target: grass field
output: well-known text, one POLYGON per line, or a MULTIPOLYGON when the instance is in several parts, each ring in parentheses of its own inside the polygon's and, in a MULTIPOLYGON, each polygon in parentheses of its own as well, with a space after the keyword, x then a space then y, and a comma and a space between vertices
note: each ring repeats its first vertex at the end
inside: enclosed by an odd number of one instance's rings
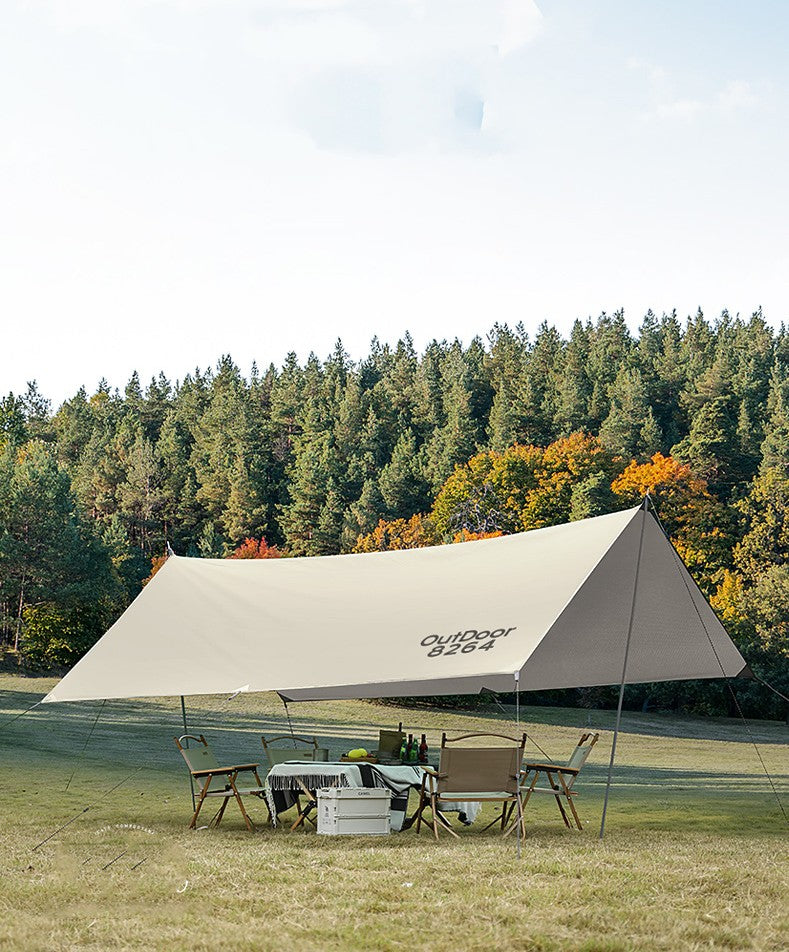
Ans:
MULTIPOLYGON (((584 834, 566 831, 548 798, 528 806, 528 835, 519 861, 513 839, 463 828, 461 842, 408 831, 385 838, 330 838, 278 828, 249 835, 232 803, 219 830, 186 831, 190 810, 188 779, 172 738, 182 732, 179 699, 42 706, 9 725, 6 718, 34 704, 55 682, 0 674, 0 784, 0 948, 17 950, 148 949, 321 950, 674 950, 719 949, 786 950, 789 946, 789 831, 741 721, 625 714, 604 843, 597 838, 614 713, 524 707, 521 723, 549 754, 563 760, 587 726, 604 732, 579 782, 578 810, 589 825, 584 834)), ((425 731, 434 749, 442 729, 515 731, 513 709, 478 714, 386 707, 364 702, 324 702, 290 706, 295 731, 315 733, 334 755, 357 745, 373 746, 379 727, 402 720, 408 730, 425 731)), ((287 730, 283 706, 275 695, 187 699, 189 727, 206 732, 221 760, 260 760, 260 733, 287 730)), ((789 732, 784 724, 757 721, 750 729, 789 813, 789 732)), ((250 814, 263 825, 264 804, 248 799, 250 814)))

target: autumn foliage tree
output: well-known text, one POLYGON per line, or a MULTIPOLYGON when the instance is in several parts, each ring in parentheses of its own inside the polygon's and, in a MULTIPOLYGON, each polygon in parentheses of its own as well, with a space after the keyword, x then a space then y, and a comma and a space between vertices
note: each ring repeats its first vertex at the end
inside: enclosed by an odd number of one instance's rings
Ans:
POLYGON ((675 547, 704 591, 709 595, 715 592, 725 570, 731 567, 735 525, 731 513, 709 491, 705 480, 694 475, 690 466, 657 452, 647 463, 631 462, 612 483, 612 492, 628 505, 635 505, 647 495, 651 497, 661 521, 675 547))
POLYGON ((280 558, 283 554, 277 547, 268 545, 264 537, 257 539, 250 537, 245 539, 228 557, 231 559, 261 559, 280 558))
POLYGON ((437 542, 432 524, 428 518, 422 515, 414 515, 410 519, 380 520, 376 527, 371 533, 360 536, 353 551, 357 553, 365 553, 416 548, 433 545, 437 542))

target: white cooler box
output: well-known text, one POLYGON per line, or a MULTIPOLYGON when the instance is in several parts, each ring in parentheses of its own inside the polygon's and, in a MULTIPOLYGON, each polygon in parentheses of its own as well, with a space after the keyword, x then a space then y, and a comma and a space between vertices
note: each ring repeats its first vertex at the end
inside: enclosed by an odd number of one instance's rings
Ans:
POLYGON ((368 788, 341 788, 332 787, 318 789, 318 818, 317 833, 328 835, 384 835, 390 833, 391 793, 388 789, 368 788))

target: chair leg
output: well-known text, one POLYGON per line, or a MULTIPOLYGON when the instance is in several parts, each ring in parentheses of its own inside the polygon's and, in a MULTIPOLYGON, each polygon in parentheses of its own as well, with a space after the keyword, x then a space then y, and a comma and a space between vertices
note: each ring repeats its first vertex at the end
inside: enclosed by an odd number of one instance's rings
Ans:
POLYGON ((204 784, 201 789, 194 813, 188 827, 190 829, 195 829, 198 816, 201 810, 212 779, 210 774, 206 779, 204 784))
POLYGON ((486 826, 481 828, 479 832, 484 832, 492 826, 500 822, 503 830, 505 825, 506 801, 502 805, 502 815, 496 815, 486 826))
POLYGON ((426 785, 427 779, 427 775, 423 774, 422 780, 419 791, 419 801, 416 813, 412 819, 412 824, 414 819, 416 820, 416 834, 420 833, 424 810, 427 808, 428 802, 426 785))
POLYGON ((298 793, 296 798, 298 806, 299 812, 297 819, 289 829, 293 831, 303 824, 309 813, 317 803, 316 799, 299 778, 296 778, 297 782, 306 796, 308 801, 303 810, 301 808, 299 796, 298 793))
POLYGON ((559 779, 569 806, 575 821, 577 827, 579 831, 583 831, 583 827, 573 802, 573 798, 569 788, 566 783, 563 776, 560 773, 559 779))
POLYGON ((420 833, 422 821, 422 815, 425 805, 423 791, 420 790, 420 799, 419 804, 417 809, 416 820, 416 831, 417 835, 420 833))
POLYGON ((434 823, 434 833, 437 840, 440 827, 444 829, 454 837, 460 839, 459 835, 453 830, 451 824, 438 807, 438 796, 434 794, 431 798, 431 809, 433 813, 434 823))
POLYGON ((433 830, 435 839, 438 840, 438 821, 437 817, 438 813, 435 793, 431 792, 430 799, 430 805, 431 809, 433 830))
POLYGON ((562 817, 564 823, 566 827, 571 828, 563 803, 561 802, 562 790, 559 784, 555 779, 553 775, 553 771, 545 771, 550 788, 554 791, 554 797, 562 817))
POLYGON ((250 832, 255 832, 255 828, 247 814, 243 804, 241 796, 238 791, 235 782, 235 776, 231 774, 228 778, 230 786, 241 811, 245 824, 250 832))
POLYGON ((211 822, 216 828, 220 824, 231 795, 224 798, 221 806, 217 813, 211 822))

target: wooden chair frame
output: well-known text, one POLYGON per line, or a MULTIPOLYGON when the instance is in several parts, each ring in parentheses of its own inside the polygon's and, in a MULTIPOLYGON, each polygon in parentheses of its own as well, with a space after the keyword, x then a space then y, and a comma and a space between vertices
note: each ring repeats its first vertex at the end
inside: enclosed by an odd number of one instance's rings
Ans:
MULTIPOLYGON (((305 737, 289 734, 267 738, 265 735, 261 735, 261 741, 270 767, 274 766, 277 761, 272 757, 272 751, 280 752, 283 748, 274 748, 272 745, 279 741, 297 741, 304 745, 304 748, 312 748, 312 753, 320 749, 316 737, 305 737)), ((299 753, 305 753, 305 749, 294 748, 291 759, 299 759, 299 753)))
MULTIPOLYGON (((208 825, 219 826, 229 800, 235 798, 247 828, 251 832, 255 832, 255 828, 244 807, 241 797, 254 794, 265 801, 265 790, 257 771, 259 764, 255 763, 239 764, 222 767, 210 764, 205 767, 195 767, 189 757, 190 748, 181 743, 192 739, 204 747, 202 755, 205 760, 213 760, 208 743, 203 735, 184 734, 174 740, 188 767, 192 778, 197 781, 200 788, 195 809, 188 828, 192 829, 196 827, 198 817, 206 799, 210 797, 222 797, 222 803, 219 809, 208 825), (255 777, 256 787, 239 787, 238 782, 239 775, 250 773, 255 777), (210 789, 212 782, 217 777, 224 781, 224 788, 210 789)), ((266 803, 268 812, 270 820, 270 811, 266 803)))
MULTIPOLYGON (((586 732, 582 735, 566 766, 554 764, 536 763, 525 763, 522 774, 524 781, 521 789, 527 789, 522 801, 524 809, 533 793, 544 793, 553 795, 565 825, 569 829, 573 829, 562 801, 565 800, 578 830, 582 832, 583 828, 573 800, 578 795, 573 786, 593 747, 599 739, 599 734, 586 732), (548 787, 536 786, 542 776, 547 779, 548 787)), ((513 823, 504 834, 509 835, 515 827, 513 823)))
POLYGON ((400 722, 397 729, 380 729, 379 734, 377 752, 379 758, 387 756, 392 760, 398 760, 400 756, 400 752, 402 743, 406 736, 402 728, 402 722, 400 722))
MULTIPOLYGON (((315 826, 317 826, 310 812, 317 807, 317 800, 301 781, 297 780, 302 791, 292 791, 297 811, 297 818, 290 828, 291 831, 295 830, 307 820, 315 826), (303 807, 300 798, 302 793, 307 797, 307 802, 303 807)), ((278 741, 297 741, 316 752, 321 749, 315 737, 306 737, 290 734, 268 738, 261 734, 261 741, 269 763, 269 767, 275 766, 275 760, 271 755, 271 751, 275 749, 271 746, 278 741)), ((305 752, 294 749, 292 759, 299 759, 298 755, 305 752)))
POLYGON ((483 831, 500 821, 503 834, 513 811, 517 808, 518 818, 522 822, 523 806, 521 796, 520 774, 526 741, 526 733, 519 739, 506 735, 490 733, 471 733, 449 738, 442 733, 440 769, 424 768, 419 805, 416 816, 417 834, 421 831, 424 809, 431 808, 433 836, 437 839, 441 828, 456 838, 460 838, 439 808, 439 802, 459 802, 502 803, 502 812, 483 828, 483 831), (456 748, 449 757, 449 745, 471 738, 502 738, 517 745, 516 747, 480 747, 456 748), (452 760, 458 763, 453 772, 452 760), (493 781, 488 780, 491 775, 496 776, 493 781))

